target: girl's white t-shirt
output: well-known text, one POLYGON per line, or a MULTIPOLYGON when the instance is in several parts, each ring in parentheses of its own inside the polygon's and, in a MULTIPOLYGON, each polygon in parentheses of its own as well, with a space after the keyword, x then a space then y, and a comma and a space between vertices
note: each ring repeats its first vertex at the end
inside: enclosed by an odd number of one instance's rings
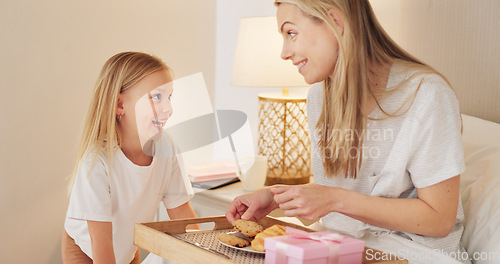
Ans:
MULTIPOLYGON (((307 104, 309 125, 311 129, 312 159, 315 184, 339 187, 374 196, 393 198, 417 198, 416 188, 425 188, 461 174, 465 169, 461 132, 461 119, 458 101, 455 94, 444 79, 436 74, 422 74, 414 78, 410 78, 419 71, 412 70, 400 61, 396 61, 391 68, 386 94, 382 97, 380 104, 387 113, 394 113, 404 104, 403 110, 409 110, 400 116, 387 118, 379 109, 374 110, 368 117, 381 120, 369 120, 366 128, 361 132, 348 134, 351 131, 338 131, 348 140, 355 136, 362 136, 364 140, 362 165, 358 171, 357 179, 347 179, 342 175, 337 175, 330 178, 325 177, 321 156, 318 146, 318 134, 315 128, 322 110, 323 98, 323 84, 315 84, 309 91, 307 104)), ((329 213, 321 219, 327 228, 361 239, 368 231, 371 235, 382 236, 389 233, 393 233, 430 247, 448 252, 460 249, 460 240, 463 230, 462 222, 464 218, 461 202, 460 201, 454 229, 446 238, 436 238, 394 231, 371 225, 338 213, 329 213)))
POLYGON ((113 232, 113 241, 116 263, 131 263, 137 248, 133 243, 134 224, 153 221, 160 202, 163 201, 167 209, 175 208, 189 201, 194 194, 189 180, 186 176, 182 163, 178 156, 170 137, 165 132, 161 139, 161 155, 154 155, 152 163, 148 166, 138 166, 131 162, 119 148, 114 154, 112 160, 108 160, 108 155, 104 152, 89 155, 80 162, 72 191, 64 225, 66 231, 75 241, 75 243, 92 259, 92 248, 86 220, 112 222, 113 232))

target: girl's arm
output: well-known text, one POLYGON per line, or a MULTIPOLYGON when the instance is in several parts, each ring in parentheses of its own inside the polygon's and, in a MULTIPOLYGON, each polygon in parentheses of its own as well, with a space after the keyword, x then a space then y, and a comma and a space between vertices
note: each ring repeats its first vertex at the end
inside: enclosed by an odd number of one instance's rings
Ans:
POLYGON ((386 198, 367 195, 353 191, 334 187, 329 187, 312 184, 296 186, 283 186, 271 187, 271 191, 275 194, 274 199, 285 212, 286 216, 298 216, 308 220, 315 220, 331 212, 338 212, 372 225, 394 230, 435 237, 446 237, 452 230, 455 223, 458 207, 460 174, 452 178, 428 187, 417 189, 418 198, 386 198))
MULTIPOLYGON (((170 218, 170 219, 174 220, 174 219, 195 218, 196 216, 194 212, 194 211, 189 202, 186 202, 186 203, 182 205, 172 209, 167 209, 167 212, 170 218)), ((190 229, 194 229, 199 230, 199 225, 197 224, 191 224, 193 225, 189 225, 185 228, 190 229)))
POLYGON ((90 234, 92 250, 93 262, 95 264, 105 263, 106 264, 111 264, 116 263, 113 246, 112 226, 112 222, 105 222, 93 221, 87 220, 88 229, 90 234))

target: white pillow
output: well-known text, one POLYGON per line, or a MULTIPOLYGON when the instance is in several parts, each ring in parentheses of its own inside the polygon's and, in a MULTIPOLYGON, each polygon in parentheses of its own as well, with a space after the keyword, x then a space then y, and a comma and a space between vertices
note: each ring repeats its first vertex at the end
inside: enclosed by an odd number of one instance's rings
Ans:
POLYGON ((464 153, 466 166, 466 170, 461 176, 461 193, 465 217, 464 227, 465 226, 462 242, 472 258, 476 259, 475 263, 500 263, 500 124, 469 116, 463 115, 463 133, 464 153))

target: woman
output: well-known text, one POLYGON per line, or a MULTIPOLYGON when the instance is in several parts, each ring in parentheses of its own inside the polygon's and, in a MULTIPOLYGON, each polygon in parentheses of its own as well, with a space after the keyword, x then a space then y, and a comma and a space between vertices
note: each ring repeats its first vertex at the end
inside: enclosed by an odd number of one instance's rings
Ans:
POLYGON ((291 60, 308 84, 323 82, 312 86, 308 95, 308 118, 312 132, 314 184, 294 186, 274 186, 238 197, 231 204, 226 215, 231 222, 238 218, 258 220, 276 208, 282 209, 287 216, 296 216, 310 220, 321 219, 321 224, 328 229, 364 239, 368 245, 387 251, 404 250, 395 253, 408 259, 413 252, 433 252, 422 263, 453 260, 444 256, 464 249, 460 245, 463 216, 459 195, 460 174, 465 169, 461 139, 461 120, 457 99, 448 82, 442 75, 402 50, 381 28, 367 0, 276 0, 278 28, 284 39, 282 59, 291 60))

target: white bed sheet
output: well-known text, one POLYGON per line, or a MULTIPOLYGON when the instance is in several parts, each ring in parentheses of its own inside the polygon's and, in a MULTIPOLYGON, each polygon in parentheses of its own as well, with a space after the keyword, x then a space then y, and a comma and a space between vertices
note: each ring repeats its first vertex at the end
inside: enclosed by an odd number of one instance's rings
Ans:
POLYGON ((493 263, 500 263, 500 124, 469 116, 463 115, 463 136, 466 170, 461 176, 461 190, 462 200, 465 216, 465 229, 462 239, 462 243, 476 263, 486 264, 493 263))

